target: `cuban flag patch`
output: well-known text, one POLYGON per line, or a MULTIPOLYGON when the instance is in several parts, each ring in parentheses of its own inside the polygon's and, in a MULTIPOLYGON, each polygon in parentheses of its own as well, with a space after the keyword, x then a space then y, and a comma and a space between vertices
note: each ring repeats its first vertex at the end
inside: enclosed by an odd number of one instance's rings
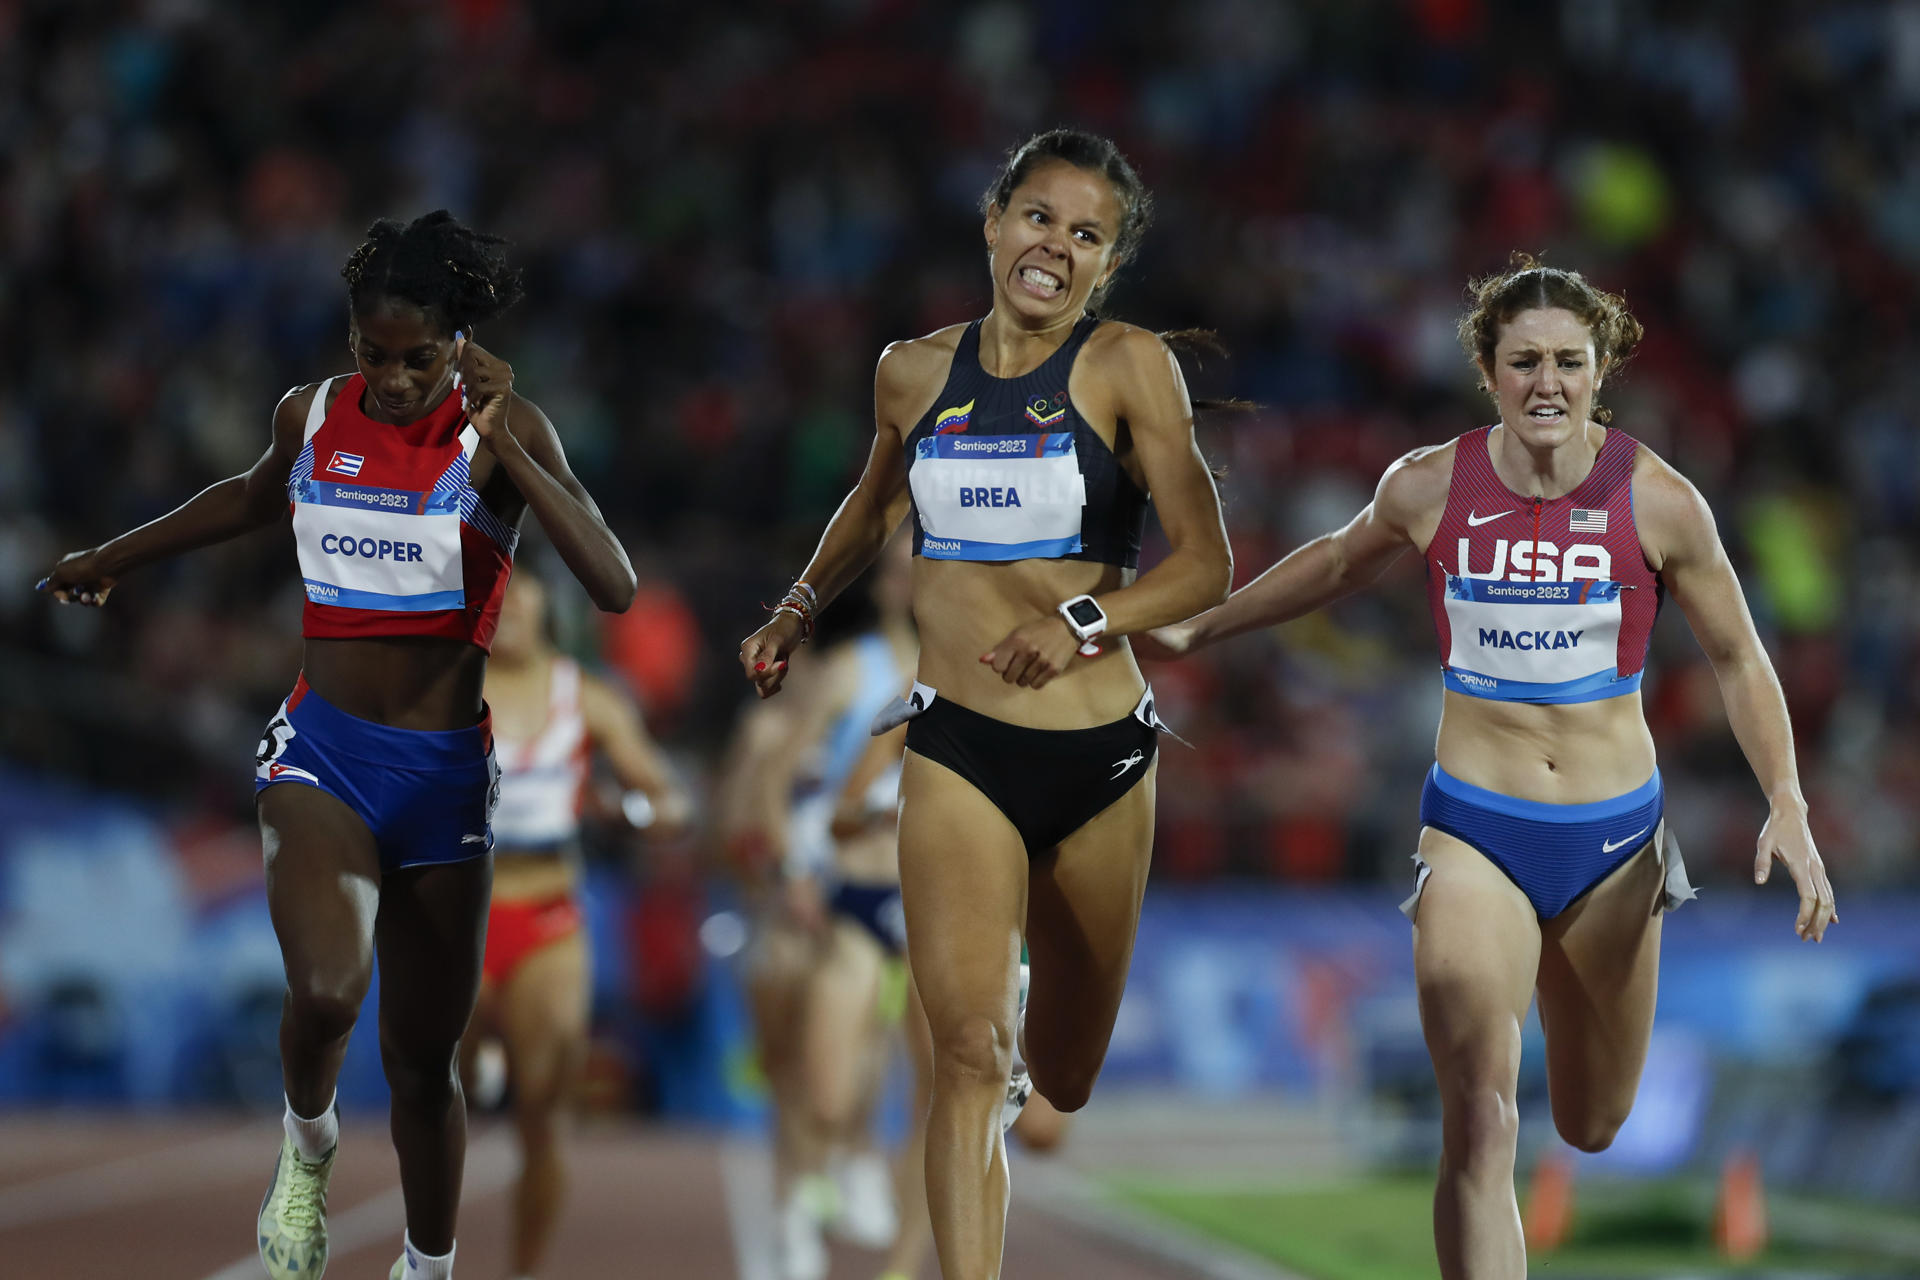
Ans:
POLYGON ((357 476, 364 463, 364 456, 337 450, 324 469, 351 477, 357 476))
POLYGON ((1569 518, 1569 531, 1596 534, 1606 534, 1608 526, 1608 512, 1604 509, 1572 509, 1569 518))

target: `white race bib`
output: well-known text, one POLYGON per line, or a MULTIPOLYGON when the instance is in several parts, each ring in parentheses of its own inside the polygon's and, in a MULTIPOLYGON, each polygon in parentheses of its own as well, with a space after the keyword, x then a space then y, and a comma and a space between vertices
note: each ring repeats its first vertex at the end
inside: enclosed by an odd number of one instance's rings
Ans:
POLYGON ((1086 492, 1070 431, 1022 435, 982 436, 961 434, 931 435, 920 440, 910 472, 910 486, 923 533, 921 555, 931 559, 994 561, 1058 557, 1082 550, 1081 531, 1086 492))
POLYGON ((1476 696, 1503 700, 1570 701, 1605 690, 1617 693, 1618 646, 1621 623, 1620 583, 1584 579, 1569 582, 1493 580, 1449 575, 1444 599, 1451 637, 1446 683, 1451 688, 1476 696))
POLYGON ((309 600, 313 603, 394 611, 431 611, 461 608, 465 605, 460 516, 457 503, 435 501, 433 511, 414 514, 435 496, 379 487, 310 480, 298 482, 292 522, 309 600))

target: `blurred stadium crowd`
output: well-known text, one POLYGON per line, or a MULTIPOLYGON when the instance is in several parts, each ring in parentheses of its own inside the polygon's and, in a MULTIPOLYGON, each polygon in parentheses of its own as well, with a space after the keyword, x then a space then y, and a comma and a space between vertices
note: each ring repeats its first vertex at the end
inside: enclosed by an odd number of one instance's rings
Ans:
MULTIPOLYGON (((156 515, 259 457, 281 392, 348 367, 341 265, 372 217, 443 208, 515 240, 530 296, 483 339, 545 410, 643 575, 641 603, 619 619, 567 607, 566 641, 624 675, 690 776, 715 761, 743 701, 733 648, 796 570, 866 453, 873 364, 884 343, 981 313, 988 300, 976 202, 1006 148, 1037 128, 1071 122, 1115 135, 1157 193, 1158 220, 1110 311, 1153 328, 1213 327, 1231 358, 1189 371, 1198 391, 1256 401, 1201 428, 1223 480, 1241 579, 1359 508, 1390 459, 1489 418, 1453 333, 1465 281, 1527 248, 1625 294, 1649 332, 1642 351, 1603 392, 1619 425, 1672 459, 1709 497, 1789 693, 1814 820, 1840 891, 1920 880, 1920 287, 1920 3, 1423 0, 1103 0, 787 0, 676 7, 595 0, 426 0, 257 6, 230 0, 0 0, 0 577, 0 751, 15 764, 163 801, 182 822, 250 841, 251 750, 299 664, 299 587, 289 538, 266 535, 144 571, 102 611, 54 608, 27 590, 54 557, 156 515)), ((1164 752, 1159 876, 1327 880, 1403 874, 1441 688, 1416 567, 1403 564, 1381 589, 1311 620, 1151 675, 1190 750, 1164 752)), ((1669 609, 1645 691, 1677 820, 1698 879, 1743 874, 1765 807, 1724 724, 1710 669, 1669 609)))

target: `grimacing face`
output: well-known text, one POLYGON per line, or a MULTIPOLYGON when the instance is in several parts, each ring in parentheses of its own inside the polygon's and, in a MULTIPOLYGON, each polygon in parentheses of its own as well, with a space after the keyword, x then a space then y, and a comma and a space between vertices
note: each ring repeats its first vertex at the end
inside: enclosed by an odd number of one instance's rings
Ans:
POLYGON ((1092 293, 1120 264, 1113 252, 1126 215, 1120 198, 1107 176, 1058 159, 1040 161, 1012 192, 1004 208, 996 204, 989 210, 985 226, 996 300, 1029 327, 1041 328, 1076 317, 1084 310, 1092 293))
POLYGON ((351 314, 349 340, 357 370, 367 382, 368 396, 362 410, 375 421, 402 424, 417 420, 439 405, 452 388, 460 344, 452 335, 442 332, 424 309, 403 299, 382 298, 365 314, 351 314))
POLYGON ((1564 308, 1538 308, 1519 312, 1500 328, 1490 367, 1482 366, 1482 373, 1496 400, 1501 423, 1529 447, 1548 448, 1568 441, 1584 431, 1591 417, 1594 398, 1606 369, 1596 358, 1592 331, 1580 317, 1564 308))

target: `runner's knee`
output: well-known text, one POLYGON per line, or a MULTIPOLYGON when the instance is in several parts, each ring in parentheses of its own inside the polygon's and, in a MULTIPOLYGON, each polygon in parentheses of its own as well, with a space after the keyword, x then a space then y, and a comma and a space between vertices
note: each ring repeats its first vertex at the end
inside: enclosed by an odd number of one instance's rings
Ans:
POLYGON ((1518 1130, 1518 1106, 1511 1082, 1469 1079, 1443 1090, 1443 1134, 1450 1156, 1471 1166, 1487 1162, 1501 1162, 1510 1167, 1514 1159, 1518 1130))
POLYGON ((446 1105, 457 1091, 457 1059, 458 1041, 446 1042, 407 1039, 383 1034, 381 1046, 384 1075, 396 1103, 411 1108, 431 1108, 446 1105))
POLYGON ((1087 1103, 1100 1070, 1100 1063, 1096 1062, 1090 1066, 1075 1064, 1060 1067, 1029 1063, 1036 1090, 1057 1110, 1064 1113, 1076 1112, 1087 1103))
POLYGON ((1557 1131, 1568 1144, 1583 1152, 1596 1153, 1606 1150, 1612 1143, 1626 1120, 1630 1106, 1554 1106, 1554 1120, 1557 1131))
POLYGON ((974 1014, 961 1017, 948 1026, 935 1030, 936 1074, 956 1075, 981 1080, 1004 1081, 1012 1070, 1012 1036, 1010 1027, 987 1015, 974 1014))
POLYGON ((366 973, 349 971, 329 973, 319 971, 295 972, 289 971, 287 993, 288 1015, 303 1037, 328 1041, 342 1039, 349 1035, 356 1022, 371 979, 366 973))

